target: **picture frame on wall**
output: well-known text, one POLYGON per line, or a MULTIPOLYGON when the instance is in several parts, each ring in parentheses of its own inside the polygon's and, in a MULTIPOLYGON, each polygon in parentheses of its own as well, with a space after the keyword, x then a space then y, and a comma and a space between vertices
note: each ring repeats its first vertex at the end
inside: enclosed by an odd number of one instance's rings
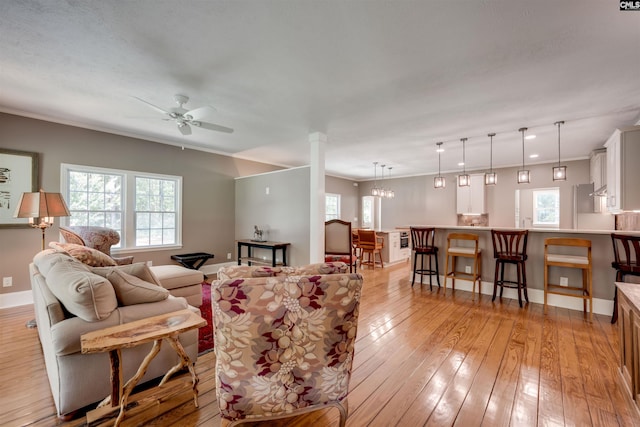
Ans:
POLYGON ((26 228, 30 226, 27 218, 14 218, 14 214, 22 194, 26 192, 34 192, 38 191, 38 181, 39 159, 38 153, 32 152, 20 151, 0 148, 0 228, 26 228))

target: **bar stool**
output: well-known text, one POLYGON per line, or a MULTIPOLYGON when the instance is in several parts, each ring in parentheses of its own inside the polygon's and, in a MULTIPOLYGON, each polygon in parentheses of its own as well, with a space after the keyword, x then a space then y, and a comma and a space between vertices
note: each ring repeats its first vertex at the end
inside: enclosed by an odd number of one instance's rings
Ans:
POLYGON ((383 269, 384 266, 381 252, 384 246, 384 239, 376 234, 375 230, 366 230, 358 229, 358 247, 360 250, 360 254, 359 258, 361 267, 365 265, 368 265, 375 269, 376 264, 378 264, 376 260, 376 253, 378 256, 379 264, 383 269), (365 254, 369 255, 365 261, 365 254))
POLYGON ((496 300, 497 286, 501 286, 500 297, 502 298, 504 287, 518 288, 518 301, 521 308, 522 306, 522 293, 524 293, 525 300, 529 303, 527 289, 525 261, 527 260, 526 247, 527 249, 528 230, 521 230, 505 231, 491 230, 493 244, 494 256, 496 260, 494 279, 494 287, 492 301, 496 300), (516 265, 517 277, 516 281, 504 280, 504 270, 506 264, 512 264, 516 265))
MULTIPOLYGON (((640 276, 640 236, 634 235, 627 235, 612 233, 611 235, 614 253, 614 260, 611 265, 616 271, 616 282, 623 282, 626 275, 640 276), (622 250, 624 253, 624 258, 621 257, 622 250)), ((616 286, 614 297, 614 308, 611 323, 616 323, 618 314, 617 309, 617 288, 616 286)))
POLYGON ((587 308, 587 300, 589 303, 589 314, 591 319, 593 314, 592 285, 592 268, 591 241, 586 239, 574 238, 545 238, 544 261, 544 308, 546 313, 547 307, 547 298, 548 294, 553 294, 581 298, 583 299, 583 309, 586 314, 587 308), (558 284, 549 283, 548 272, 550 266, 582 269, 582 286, 562 286, 558 284), (549 247, 579 247, 586 248, 586 256, 554 253, 549 252, 549 247))
POLYGON ((477 234, 463 233, 450 233, 447 238, 447 245, 445 267, 444 288, 446 292, 447 278, 452 278, 452 289, 455 290, 455 278, 471 279, 473 282, 472 296, 475 293, 476 282, 478 282, 478 294, 480 297, 481 291, 481 266, 482 268, 481 257, 482 253, 479 247, 479 238, 477 234), (456 262, 458 257, 473 258, 473 266, 472 273, 468 273, 456 270, 456 262), (449 271, 449 257, 451 257, 452 263, 451 271, 449 271), (472 245, 464 245, 463 241, 475 243, 472 245))
POLYGON ((435 228, 421 227, 410 227, 412 243, 412 249, 414 252, 413 275, 412 280, 412 288, 414 284, 416 274, 420 274, 420 283, 422 283, 422 275, 429 275, 429 283, 431 291, 432 289, 432 275, 436 275, 438 287, 440 287, 438 264, 438 247, 434 246, 435 228), (424 268, 424 257, 427 256, 429 265, 427 269, 424 268), (417 259, 419 255, 421 259, 421 265, 420 269, 417 269, 417 259), (432 267, 432 257, 435 258, 435 271, 432 267))

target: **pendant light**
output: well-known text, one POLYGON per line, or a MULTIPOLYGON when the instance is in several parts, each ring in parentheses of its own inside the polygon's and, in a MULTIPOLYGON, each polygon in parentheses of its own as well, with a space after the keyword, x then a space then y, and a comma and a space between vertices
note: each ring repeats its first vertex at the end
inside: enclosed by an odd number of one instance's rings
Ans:
POLYGON ((524 142, 525 138, 524 134, 527 129, 528 128, 524 127, 519 129, 522 135, 522 169, 517 171, 517 180, 518 184, 526 183, 530 183, 530 171, 525 169, 525 165, 524 142))
POLYGON ((461 187, 469 186, 470 184, 470 177, 466 172, 466 167, 465 162, 466 164, 465 153, 465 144, 467 140, 467 138, 461 138, 461 139, 463 146, 463 174, 459 175, 458 176, 458 186, 461 187))
MULTIPOLYGON (((389 198, 394 198, 395 196, 395 194, 393 190, 392 189, 388 189, 387 191, 386 189, 386 197, 389 198)), ((388 177, 390 178, 392 167, 388 167, 388 177)))
POLYGON ((493 133, 489 133, 488 135, 490 138, 490 168, 489 172, 485 173, 485 185, 496 185, 497 181, 497 174, 493 171, 492 166, 492 145, 493 137, 497 134, 493 133))
POLYGON ((561 166, 560 161, 560 127, 565 121, 559 121, 554 123, 558 128, 558 166, 552 167, 553 177, 553 181, 565 181, 567 177, 566 172, 566 166, 561 166))
POLYGON ((441 189, 445 188, 446 184, 446 180, 442 175, 441 177, 440 168, 440 158, 441 152, 445 151, 442 147, 443 142, 439 142, 435 144, 439 147, 436 150, 438 154, 438 174, 434 179, 434 188, 437 189, 441 189))
POLYGON ((374 166, 374 185, 372 189, 371 190, 371 195, 375 197, 377 197, 381 196, 381 189, 377 187, 377 166, 378 162, 373 162, 374 166))

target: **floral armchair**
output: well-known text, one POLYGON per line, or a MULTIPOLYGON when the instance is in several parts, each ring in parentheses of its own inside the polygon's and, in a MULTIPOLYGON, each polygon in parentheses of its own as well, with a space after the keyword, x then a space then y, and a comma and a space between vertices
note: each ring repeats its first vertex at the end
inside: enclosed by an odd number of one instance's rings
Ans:
POLYGON ((213 317, 215 328, 216 386, 222 426, 286 417, 332 406, 340 410, 340 426, 345 426, 347 414, 346 400, 354 353, 360 298, 363 280, 360 274, 330 274, 325 275, 253 277, 218 280, 212 284, 213 317))
POLYGON ((59 229, 66 242, 80 245, 95 249, 109 256, 119 265, 131 264, 133 261, 133 256, 121 257, 112 257, 110 251, 111 246, 117 244, 120 240, 120 236, 117 231, 106 227, 90 226, 70 226, 68 227, 60 226, 59 229))

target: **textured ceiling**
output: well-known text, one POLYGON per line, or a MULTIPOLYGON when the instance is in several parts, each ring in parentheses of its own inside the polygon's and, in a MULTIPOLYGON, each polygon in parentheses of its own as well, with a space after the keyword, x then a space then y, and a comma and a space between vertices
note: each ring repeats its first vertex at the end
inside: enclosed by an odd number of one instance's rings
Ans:
POLYGON ((535 162, 557 161, 557 131, 553 123, 562 119, 562 159, 586 158, 591 150, 600 147, 615 128, 637 123, 640 111, 640 12, 620 11, 616 0, 544 0, 380 1, 376 0, 216 1, 11 0, 0 2, 0 111, 287 166, 309 164, 309 133, 326 132, 326 172, 356 179, 372 178, 374 160, 393 167, 393 177, 437 172, 436 141, 444 141, 442 171, 456 171, 462 158, 461 137, 469 138, 466 144, 467 171, 489 167, 489 132, 494 132, 494 166, 514 166, 522 162, 521 126, 538 137, 525 143, 525 154, 540 154, 535 162), (163 108, 175 107, 174 94, 189 95, 188 109, 212 104, 217 110, 204 120, 236 129, 229 134, 194 128, 192 135, 183 136, 172 121, 161 121, 162 114, 133 98, 138 97, 163 108))

